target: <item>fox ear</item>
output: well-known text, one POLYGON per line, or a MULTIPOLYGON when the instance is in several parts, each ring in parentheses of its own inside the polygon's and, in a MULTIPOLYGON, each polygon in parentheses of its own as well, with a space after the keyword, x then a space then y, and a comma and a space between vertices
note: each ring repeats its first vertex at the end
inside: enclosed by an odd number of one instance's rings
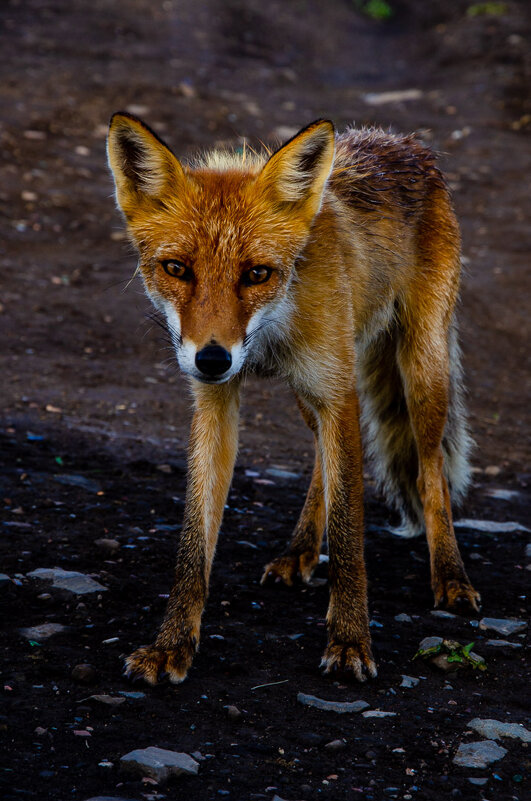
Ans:
POLYGON ((277 202, 300 204, 312 218, 320 209, 326 183, 333 165, 335 150, 335 132, 333 124, 326 120, 318 120, 303 129, 294 137, 271 156, 260 174, 258 179, 268 193, 272 193, 277 202))
POLYGON ((127 217, 143 200, 156 200, 161 198, 167 186, 171 184, 173 192, 178 184, 185 181, 184 172, 179 162, 167 146, 143 122, 124 112, 118 112, 111 118, 107 142, 107 152, 109 165, 115 181, 117 203, 127 217))

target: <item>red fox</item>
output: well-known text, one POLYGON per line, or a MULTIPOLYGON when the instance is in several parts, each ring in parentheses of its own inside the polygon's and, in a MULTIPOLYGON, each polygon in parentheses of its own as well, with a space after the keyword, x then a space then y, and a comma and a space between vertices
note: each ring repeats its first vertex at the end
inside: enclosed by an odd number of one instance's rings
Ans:
POLYGON ((391 135, 375 129, 350 130, 338 135, 330 121, 318 119, 272 154, 212 152, 186 167, 147 125, 125 112, 111 117, 107 156, 115 179, 117 201, 140 259, 139 265, 146 291, 167 322, 181 370, 189 377, 195 403, 189 448, 189 469, 185 517, 166 615, 154 644, 138 648, 126 661, 126 673, 154 684, 165 674, 174 684, 184 680, 198 646, 200 628, 217 538, 237 452, 239 393, 244 374, 281 375, 293 390, 303 417, 315 436, 316 457, 305 505, 287 550, 267 565, 261 581, 308 582, 317 563, 326 526, 329 554, 328 643, 321 663, 327 673, 338 667, 361 681, 378 674, 371 650, 363 537, 362 428, 366 434, 366 446, 386 495, 401 513, 403 537, 427 531, 435 605, 478 610, 480 598, 467 577, 454 535, 450 498, 459 499, 467 489, 469 438, 462 398, 462 379, 454 313, 460 278, 460 235, 446 186, 432 153, 410 136, 391 135))

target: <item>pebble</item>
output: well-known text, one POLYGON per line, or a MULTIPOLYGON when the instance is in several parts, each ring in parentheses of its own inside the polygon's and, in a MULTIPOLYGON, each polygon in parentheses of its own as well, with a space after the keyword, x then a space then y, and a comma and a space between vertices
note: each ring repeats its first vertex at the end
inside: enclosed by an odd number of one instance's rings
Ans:
POLYGON ((53 588, 63 589, 78 595, 107 591, 107 588, 85 574, 74 571, 66 571, 60 568, 39 568, 26 574, 28 578, 44 580, 51 580, 53 588))
POLYGON ((265 472, 269 475, 273 477, 284 479, 297 479, 301 478, 301 475, 287 470, 274 468, 268 468, 265 472))
POLYGON ((531 742, 531 732, 521 724, 504 722, 493 719, 485 719, 475 718, 467 724, 467 727, 472 729, 482 736, 490 740, 497 740, 504 737, 519 739, 523 742, 527 743, 531 742))
POLYGON ((463 519, 462 520, 454 521, 454 527, 459 528, 466 528, 489 533, 509 533, 517 531, 531 531, 529 528, 517 522, 513 521, 503 522, 483 520, 463 519))
POLYGON ((418 685, 420 681, 420 679, 406 675, 402 675, 402 681, 399 687, 408 688, 412 688, 418 685))
POLYGON ((429 636, 431 637, 426 637, 421 641, 419 645, 418 650, 424 651, 429 649, 434 648, 443 643, 443 638, 435 636, 429 636))
POLYGON ((85 800, 88 801, 135 801, 137 800, 131 799, 127 799, 122 797, 108 796, 98 796, 96 797, 92 797, 88 799, 85 800))
POLYGON ((458 766, 476 768, 484 768, 491 764, 503 758, 508 751, 492 740, 484 740, 471 743, 461 744, 452 762, 458 766))
POLYGON ((375 106, 391 103, 396 103, 413 100, 418 100, 423 96, 423 92, 418 89, 407 89, 405 90, 397 90, 374 93, 370 93, 363 95, 363 99, 368 105, 375 106))
POLYGON ((492 488, 487 490, 485 494, 490 497, 499 500, 512 501, 520 497, 521 493, 517 491, 513 490, 509 490, 501 488, 492 488))
POLYGON ((242 716, 242 712, 234 705, 228 705, 224 707, 230 720, 239 720, 242 716))
POLYGON ((483 630, 492 630, 499 634, 506 635, 504 636, 515 634, 524 631, 528 625, 525 620, 513 619, 506 619, 484 618, 479 621, 479 628, 483 630))
POLYGON ((93 666, 87 663, 82 663, 75 665, 71 672, 71 676, 74 681, 82 683, 89 684, 95 681, 97 677, 97 671, 93 666))
POLYGON ((2 573, 0 573, 0 586, 2 585, 6 585, 11 582, 11 581, 10 577, 6 574, 2 573))
POLYGON ((376 710, 370 710, 362 713, 363 718, 379 718, 392 717, 397 716, 397 713, 395 712, 376 710))
POLYGON ((119 691, 119 694, 125 697, 125 698, 129 698, 135 700, 137 700, 145 697, 145 693, 141 691, 119 691))
POLYGON ((484 644, 497 647, 508 647, 514 649, 522 648, 522 644, 500 639, 490 639, 484 644))
POLYGON ((412 622, 412 619, 408 614, 404 613, 400 613, 393 618, 397 622, 408 622, 408 623, 412 622))
POLYGON ((455 619, 457 616, 454 614, 445 610, 431 610, 431 615, 440 619, 455 619))
POLYGON ((448 661, 449 654, 441 653, 432 657, 430 661, 436 667, 444 672, 453 672, 464 666, 462 662, 448 661))
POLYGON ((501 470, 501 468, 497 465, 488 465, 484 470, 485 475, 491 476, 494 477, 500 474, 501 470))
POLYGON ((468 782, 476 786, 485 786, 488 782, 488 778, 482 777, 483 778, 475 777, 467 777, 468 782))
MULTIPOLYGON (((102 491, 101 485, 96 482, 81 475, 68 474, 53 475, 52 479, 59 483, 82 488, 89 492, 96 494, 102 491)), ((51 407, 48 411, 52 411, 51 407)))
POLYGON ((331 711, 342 714, 345 713, 353 713, 360 712, 365 709, 368 709, 370 705, 366 702, 361 700, 350 702, 331 701, 319 698, 311 695, 307 695, 302 693, 298 693, 297 699, 301 704, 324 711, 331 711))
POLYGON ((330 752, 333 753, 346 749, 346 740, 341 738, 342 739, 336 739, 329 742, 325 744, 324 749, 330 752))
POLYGON ((525 553, 526 558, 530 558, 531 560, 531 543, 527 543, 529 544, 526 544, 525 553))
POLYGON ((89 699, 109 706, 118 706, 126 701, 125 697, 119 697, 103 694, 90 695, 89 699))
POLYGON ((111 538, 99 538, 94 541, 94 544, 99 548, 106 553, 111 554, 115 553, 120 547, 120 543, 116 540, 111 538))
POLYGON ((59 633, 69 630, 65 626, 55 623, 44 623, 36 626, 20 629, 20 634, 28 640, 45 640, 58 633, 59 633))
POLYGON ((137 749, 121 757, 120 762, 122 769, 153 778, 160 783, 165 781, 172 775, 197 775, 199 768, 199 763, 188 754, 155 747, 150 747, 143 749, 137 749))

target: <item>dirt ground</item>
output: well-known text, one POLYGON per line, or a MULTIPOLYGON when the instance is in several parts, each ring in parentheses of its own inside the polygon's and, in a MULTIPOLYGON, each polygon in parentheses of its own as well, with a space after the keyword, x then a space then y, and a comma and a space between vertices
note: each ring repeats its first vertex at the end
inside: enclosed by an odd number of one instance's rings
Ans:
POLYGON ((459 528, 463 558, 489 618, 526 616, 525 526, 530 526, 528 462, 529 222, 531 28, 526 1, 491 4, 490 13, 466 13, 472 2, 400 0, 390 22, 372 21, 350 1, 184 0, 5 0, 0 9, 0 299, 2 560, 0 570, 11 578, 0 582, 2 707, 0 711, 2 797, 84 801, 93 795, 137 799, 346 799, 523 799, 528 750, 519 740, 503 740, 508 755, 485 770, 458 767, 451 762, 460 743, 480 739, 466 728, 473 716, 526 723, 524 648, 494 647, 474 620, 432 617, 427 546, 423 540, 399 541, 385 529, 393 519, 367 479, 367 554, 374 647, 381 674, 363 687, 320 675, 318 664, 325 642, 326 585, 292 590, 258 586, 262 566, 283 548, 302 505, 312 463, 311 442, 287 389, 274 382, 249 381, 242 413, 241 446, 203 621, 201 650, 184 685, 132 686, 122 676, 122 657, 152 638, 163 613, 183 509, 189 396, 159 332, 146 318, 147 306, 139 282, 128 283, 136 262, 125 243, 105 162, 105 130, 112 111, 125 108, 143 117, 183 156, 216 144, 282 140, 316 117, 330 117, 341 128, 352 121, 419 133, 442 157, 462 227, 465 270, 460 317, 475 451, 475 484, 458 517, 520 522, 520 531, 501 535, 459 528), (160 785, 120 772, 119 760, 127 751, 152 745, 201 755, 198 775, 160 785), (488 671, 445 674, 411 659, 427 634, 471 642, 487 660, 488 671), (30 570, 55 566, 92 575, 107 591, 79 597, 25 577, 30 570), (360 700, 397 716, 373 719, 308 709, 297 702, 298 691, 333 700, 360 700), (46 622, 62 624, 65 630, 43 641, 23 638, 19 629, 46 622), (114 707, 98 703, 89 695, 143 692, 114 707), (71 677, 80 662, 94 666, 88 684, 71 677), (402 674, 423 678, 413 689, 401 689, 402 674), (410 99, 387 99, 382 93, 415 89, 410 99), (101 538, 117 540, 115 550, 94 543, 101 538), (469 777, 488 778, 484 787, 469 783, 469 777), (337 738, 346 741, 335 750, 324 746, 337 738), (242 716, 228 716, 228 705, 236 705, 242 716))

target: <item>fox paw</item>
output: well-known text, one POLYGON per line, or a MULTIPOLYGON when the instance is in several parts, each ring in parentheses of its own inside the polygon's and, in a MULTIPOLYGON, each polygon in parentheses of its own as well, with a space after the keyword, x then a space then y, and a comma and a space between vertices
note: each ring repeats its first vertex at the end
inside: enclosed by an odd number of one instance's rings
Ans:
POLYGON ((266 566, 260 582, 263 585, 272 581, 281 582, 288 586, 292 586, 296 581, 301 580, 305 583, 309 583, 315 568, 318 563, 318 556, 312 553, 304 552, 306 553, 295 555, 287 555, 281 556, 275 559, 266 566))
POLYGON ((370 645, 360 644, 343 643, 331 638, 323 655, 320 666, 324 668, 324 673, 329 673, 335 670, 339 670, 343 672, 353 673, 355 678, 360 682, 366 682, 367 676, 374 679, 377 675, 377 668, 372 656, 370 645))
POLYGON ((167 676, 172 683, 176 684, 180 683, 185 679, 192 662, 195 649, 191 646, 165 649, 154 645, 149 646, 142 646, 125 659, 125 666, 124 675, 134 680, 143 679, 152 686, 156 685, 161 678, 167 676))
POLYGON ((468 581, 452 579, 438 582, 434 589, 435 603, 435 607, 445 606, 448 609, 460 614, 466 614, 472 611, 479 612, 481 607, 481 596, 468 581))

